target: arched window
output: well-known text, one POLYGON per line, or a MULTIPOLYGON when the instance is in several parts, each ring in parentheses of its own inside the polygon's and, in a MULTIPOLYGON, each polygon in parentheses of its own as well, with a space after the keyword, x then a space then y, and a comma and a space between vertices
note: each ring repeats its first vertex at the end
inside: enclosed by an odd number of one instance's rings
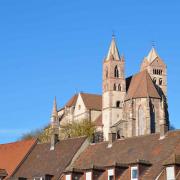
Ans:
POLYGON ((117 101, 116 103, 116 107, 119 108, 120 106, 120 101, 117 101))
POLYGON ((114 71, 114 77, 119 77, 119 71, 117 66, 116 64, 114 71))
POLYGON ((121 85, 119 83, 118 87, 118 91, 121 91, 121 85))
POLYGON ((156 78, 153 78, 153 81, 156 85, 156 78))
POLYGON ((140 106, 138 112, 138 132, 139 130, 138 134, 140 135, 144 135, 145 131, 145 123, 146 125, 145 121, 145 117, 144 112, 142 106, 140 106))
POLYGON ((155 122, 155 109, 153 103, 150 107, 151 121, 151 133, 155 133, 155 125, 156 127, 155 122))
POLYGON ((108 78, 108 68, 106 66, 106 78, 108 78))
POLYGON ((116 84, 114 84, 113 90, 116 91, 116 84))
POLYGON ((162 81, 163 82, 161 77, 159 80, 159 85, 162 85, 162 81))

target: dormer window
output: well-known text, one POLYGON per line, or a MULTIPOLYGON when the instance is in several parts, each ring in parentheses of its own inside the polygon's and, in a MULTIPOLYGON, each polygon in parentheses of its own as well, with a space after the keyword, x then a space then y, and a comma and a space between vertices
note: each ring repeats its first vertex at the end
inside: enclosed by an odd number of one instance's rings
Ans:
POLYGON ((43 177, 35 177, 34 180, 43 180, 43 177))
POLYGON ((65 180, 71 180, 71 174, 67 175, 66 176, 65 180))
POLYGON ((131 166, 131 180, 138 180, 138 167, 137 166, 133 166, 132 168, 131 166))
POLYGON ((108 180, 113 180, 114 178, 114 169, 109 169, 108 172, 108 180))
POLYGON ((170 167, 166 167, 166 176, 167 180, 175 180, 175 171, 174 166, 168 166, 170 167))
POLYGON ((86 180, 92 180, 92 172, 86 172, 86 180))

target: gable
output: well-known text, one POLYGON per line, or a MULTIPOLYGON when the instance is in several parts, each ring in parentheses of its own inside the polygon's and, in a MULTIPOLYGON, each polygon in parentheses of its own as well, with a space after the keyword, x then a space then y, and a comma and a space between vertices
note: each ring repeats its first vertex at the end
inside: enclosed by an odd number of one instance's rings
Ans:
POLYGON ((158 57, 154 59, 150 64, 150 66, 161 67, 166 67, 166 66, 162 60, 158 57))
POLYGON ((80 115, 86 112, 87 108, 86 107, 83 99, 80 93, 77 98, 77 100, 75 106, 74 114, 75 116, 80 115))

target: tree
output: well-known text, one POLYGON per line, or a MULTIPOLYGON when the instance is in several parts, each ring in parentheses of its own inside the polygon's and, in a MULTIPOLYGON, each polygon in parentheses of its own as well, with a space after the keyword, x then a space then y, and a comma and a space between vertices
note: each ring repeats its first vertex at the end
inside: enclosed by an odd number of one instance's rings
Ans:
POLYGON ((61 126, 60 135, 61 136, 65 138, 69 138, 83 136, 87 136, 91 141, 93 138, 94 134, 96 130, 95 124, 94 123, 90 121, 85 119, 86 120, 78 121, 74 121, 70 123, 67 123, 61 126))
POLYGON ((39 142, 42 143, 49 142, 50 140, 51 134, 52 130, 51 132, 51 128, 49 125, 41 129, 37 129, 28 133, 21 135, 23 136, 19 139, 24 140, 32 139, 37 138, 38 138, 39 142))

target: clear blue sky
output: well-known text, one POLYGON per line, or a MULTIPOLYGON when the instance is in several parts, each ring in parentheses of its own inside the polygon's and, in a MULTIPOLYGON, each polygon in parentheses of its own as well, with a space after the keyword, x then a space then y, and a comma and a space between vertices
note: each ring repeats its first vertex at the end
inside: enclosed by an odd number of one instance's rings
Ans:
POLYGON ((16 140, 24 133, 37 128, 41 128, 49 122, 52 106, 54 96, 57 96, 58 107, 63 106, 68 99, 76 92, 81 91, 101 94, 102 60, 106 56, 111 38, 112 32, 115 31, 117 41, 120 53, 125 55, 126 61, 126 77, 139 71, 141 61, 151 48, 152 41, 155 41, 156 47, 160 56, 166 63, 168 67, 168 91, 170 118, 171 122, 176 128, 180 128, 179 108, 180 104, 180 74, 180 0, 174 0, 111 0, 32 0, 28 1, 22 0, 2 0, 0 3, 0 143, 10 142, 16 140))

